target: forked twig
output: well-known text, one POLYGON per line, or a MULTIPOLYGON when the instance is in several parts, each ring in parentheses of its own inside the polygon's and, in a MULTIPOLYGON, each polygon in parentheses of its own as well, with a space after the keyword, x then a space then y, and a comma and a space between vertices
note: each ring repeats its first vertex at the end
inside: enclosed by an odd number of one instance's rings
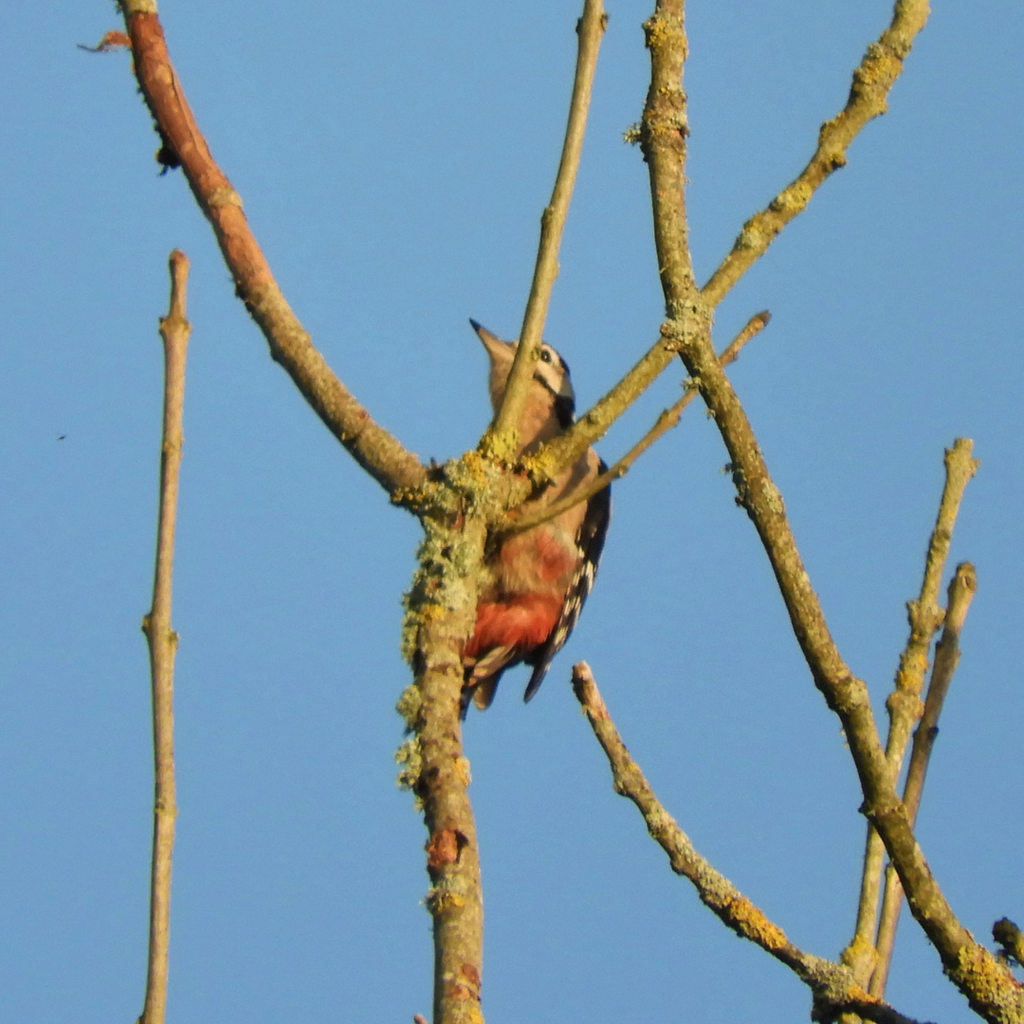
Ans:
MULTIPOLYGON (((529 509, 529 503, 507 513, 513 524, 509 532, 521 532, 554 518, 580 503, 588 500, 609 485, 626 474, 636 460, 666 433, 679 423, 682 413, 696 395, 696 388, 688 385, 682 396, 670 407, 662 412, 650 430, 620 459, 611 467, 584 486, 556 502, 539 508, 535 512, 518 515, 522 508, 529 509)), ((737 359, 743 347, 769 323, 771 316, 767 310, 754 315, 718 358, 722 367, 728 366, 737 359)))
POLYGON ((183 434, 182 428, 186 354, 191 328, 186 318, 186 299, 189 262, 184 253, 176 249, 170 256, 171 290, 169 314, 159 322, 165 357, 165 379, 158 525, 152 607, 141 624, 148 643, 151 671, 155 780, 154 828, 151 873, 149 943, 146 995, 140 1024, 163 1024, 166 1015, 172 858, 177 811, 173 735, 173 699, 174 663, 178 638, 171 625, 173 558, 183 434))
MULTIPOLYGON (((943 613, 938 603, 942 577, 963 495, 979 464, 972 456, 972 441, 959 437, 944 454, 945 480, 935 523, 928 544, 925 567, 919 596, 908 604, 910 633, 896 673, 893 691, 886 702, 891 721, 885 750, 888 770, 894 786, 900 773, 911 732, 922 711, 920 696, 928 663, 928 654, 933 635, 942 623, 943 613)), ((876 929, 884 855, 884 847, 878 833, 868 824, 855 935, 844 956, 854 967, 862 984, 867 985, 877 962, 877 937, 876 929)))
MULTIPOLYGON (((904 790, 903 800, 912 827, 916 821, 930 756, 938 730, 938 722, 945 699, 960 657, 959 642, 962 628, 977 588, 976 570, 971 563, 960 563, 949 585, 943 634, 936 648, 933 670, 922 715, 915 732, 904 790)), ((876 942, 878 960, 868 991, 879 998, 884 995, 904 892, 898 877, 891 866, 887 871, 876 942)))

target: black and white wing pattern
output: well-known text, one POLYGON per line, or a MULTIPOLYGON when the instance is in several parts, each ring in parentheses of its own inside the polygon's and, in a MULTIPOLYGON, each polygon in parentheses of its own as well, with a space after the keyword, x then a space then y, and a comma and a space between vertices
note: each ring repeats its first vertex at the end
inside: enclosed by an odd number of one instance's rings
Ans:
MULTIPOLYGON (((568 588, 559 619, 547 642, 523 660, 534 667, 524 695, 524 702, 530 701, 541 685, 552 660, 565 643, 575 626, 595 579, 610 520, 611 506, 610 486, 602 489, 588 501, 585 515, 578 532, 576 540, 581 557, 579 567, 568 588)), ((602 459, 599 464, 599 473, 606 472, 607 466, 602 459)))

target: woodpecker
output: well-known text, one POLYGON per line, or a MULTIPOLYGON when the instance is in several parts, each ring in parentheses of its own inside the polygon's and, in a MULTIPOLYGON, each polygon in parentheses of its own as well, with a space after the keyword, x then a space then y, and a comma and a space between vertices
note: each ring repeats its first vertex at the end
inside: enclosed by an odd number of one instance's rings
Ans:
MULTIPOLYGON (((485 578, 480 588, 474 632, 464 647, 463 715, 470 697, 480 710, 489 707, 503 671, 522 662, 534 668, 523 696, 529 702, 540 686, 552 660, 570 635, 593 584, 610 519, 610 491, 607 487, 585 501, 530 529, 496 538, 485 557, 485 578)), ((519 454, 529 454, 570 427, 575 418, 575 398, 567 364, 546 342, 541 348, 518 424, 519 454)), ((547 506, 580 488, 608 468, 591 447, 578 459, 541 492, 531 508, 547 506)), ((489 392, 495 413, 500 406, 518 342, 505 342, 473 320, 469 320, 490 357, 489 392)))

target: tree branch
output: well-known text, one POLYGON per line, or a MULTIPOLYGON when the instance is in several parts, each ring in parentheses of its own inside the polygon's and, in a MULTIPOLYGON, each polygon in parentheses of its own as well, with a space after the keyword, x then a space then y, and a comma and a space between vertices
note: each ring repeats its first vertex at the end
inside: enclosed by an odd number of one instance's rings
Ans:
POLYGON ((660 276, 669 318, 675 318, 697 293, 689 244, 685 194, 685 168, 689 130, 686 97, 683 86, 683 74, 689 47, 685 31, 683 0, 656 0, 654 15, 644 23, 645 39, 651 61, 651 80, 640 125, 640 145, 648 165, 652 198, 655 204, 654 234, 660 276))
POLYGON ((872 43, 854 74, 850 97, 844 111, 822 126, 817 150, 802 174, 763 210, 748 221, 733 248, 698 295, 694 286, 685 215, 684 177, 686 137, 689 132, 682 72, 687 50, 682 0, 657 2, 655 13, 645 26, 652 62, 652 83, 639 133, 644 156, 650 168, 652 195, 661 213, 655 215, 655 235, 659 266, 669 319, 654 347, 571 431, 549 444, 528 463, 531 473, 540 479, 550 478, 603 436, 611 424, 671 362, 679 330, 706 331, 711 312, 790 220, 804 209, 812 194, 831 172, 844 163, 846 149, 867 122, 885 110, 887 96, 916 37, 928 16, 928 0, 897 0, 892 21, 877 43, 872 43))
MULTIPOLYGON (((433 920, 434 956, 433 1024, 482 1024, 481 989, 483 962, 483 903, 477 835, 469 793, 470 767, 463 750, 460 705, 463 682, 462 646, 473 629, 486 527, 480 516, 466 515, 456 527, 429 517, 423 520, 426 535, 419 553, 419 566, 409 595, 403 633, 404 653, 415 671, 415 682, 403 693, 398 706, 410 735, 396 755, 402 766, 398 781, 413 791, 422 809, 428 834, 426 867, 432 885, 425 901, 433 920)), ((459 472, 462 462, 447 465, 446 472, 459 472)))
POLYGON ((159 322, 164 351, 165 375, 158 524, 152 605, 142 624, 150 652, 155 781, 154 824, 151 870, 148 965, 144 1008, 138 1024, 164 1024, 167 997, 172 859, 177 811, 173 735, 173 700, 174 664, 178 638, 171 625, 173 562, 183 431, 182 426, 187 346, 191 330, 185 314, 189 261, 183 252, 174 249, 170 257, 171 291, 168 315, 159 322))
POLYGON ((822 125, 816 150, 802 173, 765 208, 747 221, 729 253, 702 289, 704 301, 715 307, 768 247, 786 225, 805 209, 812 195, 833 172, 845 165, 847 148, 868 122, 886 111, 888 94, 900 73, 917 35, 925 25, 929 14, 929 0, 897 0, 890 25, 875 43, 869 46, 860 64, 854 71, 849 97, 845 107, 836 117, 822 125))
MULTIPOLYGON (((955 523, 966 486, 980 465, 972 456, 972 441, 959 437, 945 453, 945 482, 935 525, 930 537, 919 597, 907 605, 910 632, 895 678, 894 688, 887 701, 890 723, 886 754, 890 780, 894 787, 900 775, 910 733, 922 710, 920 698, 932 637, 942 623, 943 613, 938 603, 939 591, 955 523)), ((867 985, 875 966, 878 953, 875 933, 884 850, 880 837, 869 824, 867 830, 860 896, 854 937, 843 958, 854 966, 861 984, 867 985)))
MULTIPOLYGON (((923 712, 916 730, 904 789, 903 800, 911 826, 915 824, 934 741, 938 733, 938 722, 945 698, 960 658, 959 637, 977 586, 976 572, 972 563, 960 563, 949 585, 943 634, 936 648, 934 665, 923 712)), ((884 995, 894 944, 903 895, 898 876, 891 868, 887 873, 876 943, 878 960, 868 991, 879 998, 884 995)))
POLYGON ((550 203, 542 213, 540 238, 533 278, 519 338, 519 345, 508 380, 503 400, 491 430, 485 437, 485 445, 510 460, 518 446, 512 435, 519 421, 526 392, 539 353, 551 295, 558 272, 558 254, 579 167, 598 56, 607 21, 601 0, 584 0, 583 13, 577 25, 578 53, 569 113, 561 157, 550 203))
MULTIPOLYGON (((687 386, 682 395, 672 406, 662 412, 650 430, 616 463, 585 486, 554 503, 531 512, 529 503, 507 512, 512 532, 521 532, 560 515, 576 505, 586 501, 627 473, 636 460, 667 432, 677 426, 685 409, 695 397, 697 389, 687 386), (524 514, 516 515, 524 510, 524 514)), ((720 356, 720 366, 728 366, 738 358, 742 348, 768 324, 771 315, 767 310, 754 315, 720 356)))
POLYGON ((514 458, 518 442, 513 435, 522 413, 522 406, 539 354, 552 291, 558 274, 558 253, 580 162, 601 42, 609 19, 600 0, 584 0, 583 15, 577 24, 579 43, 564 142, 550 202, 541 216, 541 237, 519 338, 519 347, 513 360, 504 397, 493 426, 483 437, 483 444, 491 451, 507 460, 514 458))
POLYGON ((244 215, 241 198, 214 160, 186 100, 184 91, 170 60, 155 0, 119 0, 131 42, 136 78, 162 141, 161 158, 168 167, 180 164, 200 208, 210 222, 240 298, 266 338, 272 358, 281 364, 319 417, 356 460, 397 501, 404 501, 409 491, 426 484, 426 469, 389 433, 380 427, 334 374, 288 304, 244 215))
MULTIPOLYGON (((979 1014, 989 1020, 1017 1024, 1024 1022, 1024 989, 958 921, 932 875, 893 786, 865 684, 853 675, 835 644, 788 524, 782 497, 770 475, 748 419, 712 348, 710 337, 711 308, 768 242, 739 246, 735 273, 715 275, 704 292, 695 295, 682 220, 685 116, 682 90, 668 86, 684 116, 675 122, 676 139, 669 145, 645 145, 645 154, 651 167, 652 196, 659 261, 668 319, 662 330, 664 338, 677 343, 681 359, 699 388, 729 453, 738 500, 753 522, 767 554, 789 614, 794 633, 817 686, 842 723, 865 798, 863 810, 879 832, 904 886, 912 912, 940 954, 945 970, 979 1014)), ((927 13, 927 0, 897 0, 892 25, 883 38, 889 47, 872 48, 854 91, 867 88, 872 77, 882 81, 893 77, 927 13)), ((652 50, 652 82, 659 81, 656 62, 662 58, 679 70, 686 52, 681 0, 659 2, 647 36, 652 50), (662 10, 672 15, 659 19, 662 10)), ((783 224, 792 217, 782 202, 783 224)), ((641 127, 641 142, 651 134, 641 127)))
MULTIPOLYGON (((652 197, 657 209, 654 230, 660 277, 671 319, 682 314, 688 305, 692 308, 699 297, 693 277, 692 263, 688 243, 684 184, 687 126, 686 97, 682 87, 682 73, 687 51, 682 0, 656 0, 655 13, 644 24, 646 44, 651 54, 652 76, 640 128, 641 146, 649 168, 652 197)), ((663 324, 658 341, 623 378, 565 434, 549 443, 524 464, 537 479, 548 479, 577 458, 606 432, 611 424, 673 360, 680 347, 673 324, 663 324)), ((710 334, 710 315, 694 316, 710 334)))
POLYGON ((813 991, 815 1011, 813 1019, 822 1021, 833 1020, 839 1013, 852 1012, 880 1024, 911 1024, 910 1019, 870 995, 854 983, 852 972, 848 967, 804 952, 789 941, 782 929, 771 921, 724 876, 696 851, 691 841, 659 801, 640 769, 627 750, 603 700, 587 662, 581 662, 574 666, 572 680, 573 690, 610 764, 615 792, 631 800, 642 814, 651 835, 667 854, 672 870, 692 882, 700 899, 722 922, 739 936, 752 942, 789 968, 813 991))
MULTIPOLYGON (((935 526, 930 538, 922 587, 918 600, 907 605, 911 632, 900 662, 893 692, 888 700, 891 722, 886 754, 893 780, 899 776, 911 730, 921 715, 920 697, 932 636, 943 623, 944 613, 938 603, 941 581, 964 491, 980 464, 972 455, 972 440, 958 437, 944 455, 946 478, 935 526)), ((958 616, 962 609, 950 607, 949 612, 958 616)), ((948 628, 943 640, 952 643, 951 635, 948 628)), ((956 592, 959 606, 959 595, 965 592, 961 586, 956 592)), ((958 635, 960 626, 954 623, 958 635)))

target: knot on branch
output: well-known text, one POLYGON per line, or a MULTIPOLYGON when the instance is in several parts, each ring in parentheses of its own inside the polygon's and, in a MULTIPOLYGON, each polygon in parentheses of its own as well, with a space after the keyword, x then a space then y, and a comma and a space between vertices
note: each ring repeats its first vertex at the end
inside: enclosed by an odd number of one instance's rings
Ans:
POLYGON ((773 212, 786 214, 792 216, 798 213, 804 209, 812 196, 814 189, 810 183, 802 179, 798 180, 778 194, 770 203, 769 207, 773 212))
POLYGON ((876 826, 880 820, 891 817, 901 818, 909 824, 906 808, 894 790, 891 786, 862 805, 861 812, 876 826))
MULTIPOLYGON (((910 720, 916 722, 922 715, 924 708, 924 703, 918 695, 905 689, 896 689, 886 698, 886 707, 891 715, 905 715, 910 720)), ((927 667, 927 658, 924 656, 922 670, 927 667)))
POLYGON ((823 168, 826 174, 830 174, 834 171, 845 166, 847 162, 844 143, 841 137, 842 113, 836 117, 823 123, 819 133, 817 160, 823 168))
POLYGON ((456 828, 440 829, 432 835, 425 846, 428 870, 432 873, 438 872, 446 865, 457 863, 462 850, 469 842, 466 836, 456 828))
POLYGON ((645 35, 645 47, 651 49, 679 42, 681 37, 685 46, 685 37, 682 19, 678 16, 660 11, 641 24, 645 35))
MULTIPOLYGON (((913 599, 906 603, 908 622, 914 634, 914 639, 926 644, 930 641, 931 637, 942 625, 945 615, 944 610, 936 606, 929 607, 922 604, 919 600, 913 599)), ((952 535, 945 537, 947 548, 952 535)), ((936 531, 937 536, 940 531, 936 531)))
POLYGON ((445 912, 459 908, 465 905, 465 897, 461 894, 454 891, 446 879, 446 883, 432 887, 424 898, 424 903, 430 913, 435 917, 443 915, 445 912))
POLYGON ((744 225, 735 242, 735 249, 760 251, 766 248, 778 233, 779 227, 774 225, 762 212, 749 219, 744 225))
POLYGON ((712 307, 701 299, 697 298, 689 301, 672 303, 669 308, 669 317, 661 324, 659 332, 668 350, 678 352, 685 356, 695 346, 709 337, 713 314, 712 307))
POLYGON ((242 199, 239 193, 229 184, 215 188, 210 194, 207 199, 208 206, 212 208, 220 208, 228 206, 236 206, 240 209, 244 209, 242 199))

